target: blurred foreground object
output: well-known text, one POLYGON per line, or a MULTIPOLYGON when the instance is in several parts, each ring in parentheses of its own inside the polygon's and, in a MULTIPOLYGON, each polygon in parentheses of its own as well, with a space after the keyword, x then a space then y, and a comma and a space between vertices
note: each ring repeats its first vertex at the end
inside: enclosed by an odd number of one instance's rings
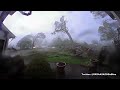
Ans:
MULTIPOLYGON (((0 53, 1 55, 6 48, 8 44, 8 40, 11 38, 15 38, 15 35, 11 32, 10 31, 3 23, 7 16, 9 15, 13 15, 16 11, 0 11, 0 53)), ((32 14, 32 12, 30 11, 18 11, 22 14, 28 16, 32 14)))
MULTIPOLYGON (((6 18, 9 14, 12 15, 17 11, 0 11, 0 26, 1 26, 1 25, 6 18)), ((22 14, 28 16, 32 14, 32 11, 18 11, 22 14)), ((1 28, 1 27, 0 27, 0 28, 1 28)))
POLYGON ((105 11, 112 19, 117 20, 120 24, 120 11, 105 11))

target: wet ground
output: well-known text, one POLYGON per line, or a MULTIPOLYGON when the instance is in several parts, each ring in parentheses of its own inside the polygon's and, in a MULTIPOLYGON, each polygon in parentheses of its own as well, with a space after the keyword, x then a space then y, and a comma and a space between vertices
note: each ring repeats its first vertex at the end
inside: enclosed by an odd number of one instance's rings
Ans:
MULTIPOLYGON (((112 78, 113 79, 117 79, 120 77, 117 77, 113 76, 115 77, 111 76, 107 77, 103 76, 94 76, 86 75, 82 75, 82 73, 85 74, 85 73, 89 73, 89 67, 80 65, 78 64, 67 64, 65 68, 65 72, 62 78, 60 79, 108 79, 112 78)), ((29 55, 27 54, 33 50, 22 50, 20 51, 7 51, 6 54, 7 55, 13 56, 18 55, 24 56, 29 55)), ((109 70, 106 68, 101 66, 101 68, 100 66, 98 71, 102 73, 103 73, 107 72, 107 74, 109 70)), ((51 68, 55 71, 57 70, 56 67, 56 63, 50 63, 51 68)), ((28 62, 28 61, 24 63, 26 64, 30 63, 28 62)), ((60 78, 58 77, 57 77, 58 79, 60 78)), ((57 71, 56 74, 57 76, 57 71)))
MULTIPOLYGON (((85 74, 86 73, 90 74, 89 71, 89 67, 76 64, 67 64, 65 68, 65 72, 63 77, 61 78, 60 76, 60 79, 110 79, 108 77, 102 76, 94 76, 86 75, 82 75, 82 73, 85 74)), ((56 67, 56 63, 50 63, 51 68, 56 71, 57 70, 56 67)), ((59 77, 58 78, 59 80, 59 77)))
MULTIPOLYGON (((93 74, 91 73, 90 73, 89 69, 90 67, 77 64, 67 64, 64 70, 65 71, 63 75, 59 76, 61 75, 58 76, 57 74, 57 70, 56 63, 50 63, 51 68, 56 71, 56 77, 59 79, 120 79, 120 77, 118 76, 112 75, 114 76, 109 75, 111 76, 105 75, 100 75, 102 76, 98 75, 92 75, 94 76, 90 75, 82 75, 82 73, 85 74, 93 74)), ((108 68, 103 66, 99 66, 99 68, 95 70, 97 70, 97 71, 93 73, 99 73, 97 74, 104 73, 112 73, 110 72, 109 72, 108 68)))

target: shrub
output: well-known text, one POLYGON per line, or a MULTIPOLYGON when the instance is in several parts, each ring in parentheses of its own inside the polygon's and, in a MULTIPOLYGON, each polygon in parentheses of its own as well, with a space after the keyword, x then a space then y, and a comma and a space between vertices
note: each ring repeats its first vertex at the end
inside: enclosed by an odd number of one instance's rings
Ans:
POLYGON ((8 77, 9 66, 10 62, 9 64, 10 59, 13 59, 10 57, 2 56, 1 54, 0 59, 0 79, 7 79, 8 77))
POLYGON ((11 67, 10 65, 11 69, 10 67, 10 72, 14 78, 19 78, 23 77, 24 73, 24 69, 25 67, 23 58, 21 56, 17 55, 18 56, 13 57, 13 61, 12 59, 10 63, 11 67))
POLYGON ((32 60, 26 67, 25 74, 25 78, 32 79, 40 79, 53 78, 53 74, 52 69, 51 69, 49 64, 45 59, 45 55, 43 54, 36 54, 29 56, 33 59, 32 60))
POLYGON ((75 56, 84 57, 85 57, 85 49, 84 51, 85 47, 84 47, 80 44, 79 43, 75 43, 72 49, 70 50, 72 54, 73 53, 75 56))
POLYGON ((2 56, 0 58, 0 77, 6 79, 11 79, 20 78, 18 77, 22 76, 24 69, 24 63, 23 59, 19 56, 14 57, 2 56))

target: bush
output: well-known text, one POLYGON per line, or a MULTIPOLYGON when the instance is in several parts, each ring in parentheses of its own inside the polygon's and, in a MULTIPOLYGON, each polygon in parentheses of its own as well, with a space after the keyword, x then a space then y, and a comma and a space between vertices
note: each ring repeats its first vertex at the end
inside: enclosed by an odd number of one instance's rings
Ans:
POLYGON ((82 57, 86 57, 86 53, 85 50, 87 49, 80 44, 79 43, 75 43, 72 49, 70 50, 73 55, 76 56, 82 57))
POLYGON ((13 57, 13 61, 12 59, 10 63, 11 66, 10 73, 12 73, 12 76, 15 78, 22 78, 24 74, 24 71, 25 67, 23 58, 21 56, 17 55, 18 56, 13 57))
POLYGON ((15 79, 21 77, 23 75, 24 67, 24 62, 22 58, 20 56, 12 57, 5 56, 1 56, 0 59, 0 77, 6 79, 15 79))
POLYGON ((0 59, 0 79, 7 79, 9 75, 8 74, 9 68, 9 64, 11 63, 9 63, 12 58, 10 57, 2 56, 1 54, 0 59))
POLYGON ((25 78, 32 79, 40 79, 53 78, 54 73, 53 73, 52 69, 51 69, 49 64, 45 59, 45 55, 43 54, 36 54, 29 56, 33 59, 32 60, 26 67, 25 74, 25 78))

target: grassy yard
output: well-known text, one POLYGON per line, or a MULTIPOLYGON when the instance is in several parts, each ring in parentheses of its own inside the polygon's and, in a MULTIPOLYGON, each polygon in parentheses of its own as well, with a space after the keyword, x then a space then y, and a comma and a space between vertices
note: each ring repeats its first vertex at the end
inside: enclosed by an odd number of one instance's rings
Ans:
POLYGON ((53 53, 55 54, 51 53, 48 53, 47 56, 47 61, 50 62, 61 62, 59 61, 65 62, 69 64, 75 64, 88 65, 90 64, 90 60, 87 58, 82 58, 73 56, 68 53, 53 53))
POLYGON ((68 64, 79 64, 87 66, 90 65, 90 60, 88 58, 84 58, 76 57, 72 55, 68 52, 53 52, 49 51, 47 52, 43 52, 37 53, 37 56, 35 53, 35 51, 33 55, 26 56, 24 57, 25 61, 29 61, 28 62, 32 59, 32 57, 36 56, 35 57, 45 57, 48 62, 66 62, 68 64))

